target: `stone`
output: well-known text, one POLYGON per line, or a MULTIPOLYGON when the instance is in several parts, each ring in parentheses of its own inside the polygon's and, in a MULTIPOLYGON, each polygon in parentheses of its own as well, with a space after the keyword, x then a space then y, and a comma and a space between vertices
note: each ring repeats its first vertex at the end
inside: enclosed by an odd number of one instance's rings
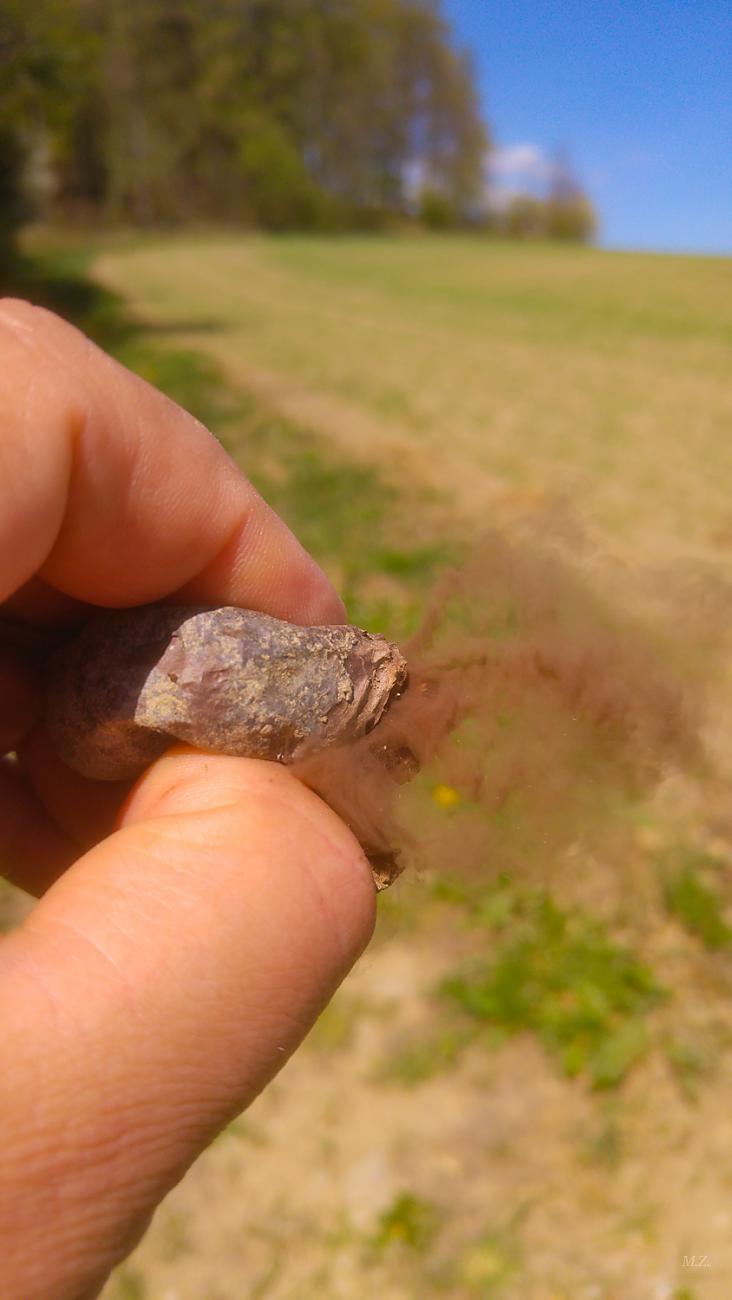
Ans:
POLYGON ((48 662, 46 724, 50 739, 65 762, 86 776, 102 780, 131 780, 176 740, 219 754, 261 758, 291 765, 327 749, 359 738, 371 732, 407 684, 407 665, 399 649, 383 637, 349 626, 302 627, 260 613, 232 607, 183 607, 154 605, 96 615, 74 638, 52 654, 48 662))

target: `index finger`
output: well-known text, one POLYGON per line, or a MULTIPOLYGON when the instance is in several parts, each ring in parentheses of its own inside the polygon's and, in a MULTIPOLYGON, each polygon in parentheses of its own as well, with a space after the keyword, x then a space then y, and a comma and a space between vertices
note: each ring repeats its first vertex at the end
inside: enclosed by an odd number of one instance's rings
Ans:
POLYGON ((52 314, 25 302, 0 300, 0 602, 37 574, 51 586, 78 600, 106 607, 142 604, 176 593, 183 600, 244 605, 301 623, 342 622, 344 608, 323 573, 226 454, 214 437, 192 416, 106 355, 81 333, 52 314))

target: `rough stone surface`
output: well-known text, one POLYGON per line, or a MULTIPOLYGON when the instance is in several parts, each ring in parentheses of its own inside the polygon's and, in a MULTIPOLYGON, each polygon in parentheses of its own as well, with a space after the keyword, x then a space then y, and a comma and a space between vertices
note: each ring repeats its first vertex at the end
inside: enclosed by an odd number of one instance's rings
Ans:
POLYGON ((134 778, 175 739, 221 754, 263 758, 289 764, 370 732, 407 683, 406 662, 398 649, 384 638, 349 626, 299 627, 259 613, 231 607, 195 608, 150 606, 98 615, 70 642, 50 657, 47 676, 47 727, 53 743, 67 763, 87 776, 108 781, 134 778))

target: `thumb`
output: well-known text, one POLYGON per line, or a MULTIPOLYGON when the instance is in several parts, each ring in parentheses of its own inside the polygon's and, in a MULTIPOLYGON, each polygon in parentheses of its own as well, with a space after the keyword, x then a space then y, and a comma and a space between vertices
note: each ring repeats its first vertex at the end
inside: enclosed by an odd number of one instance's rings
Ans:
POLYGON ((74 1300, 92 1293, 143 1231, 152 1209, 216 1132, 261 1089, 292 1052, 369 939, 374 917, 374 888, 366 862, 350 832, 320 800, 283 769, 256 761, 204 756, 177 749, 154 765, 132 792, 117 832, 87 854, 57 882, 0 952, 0 1021, 8 1066, 0 1079, 0 1106, 6 1135, 0 1181, 0 1221, 5 1227, 3 1300, 74 1300))

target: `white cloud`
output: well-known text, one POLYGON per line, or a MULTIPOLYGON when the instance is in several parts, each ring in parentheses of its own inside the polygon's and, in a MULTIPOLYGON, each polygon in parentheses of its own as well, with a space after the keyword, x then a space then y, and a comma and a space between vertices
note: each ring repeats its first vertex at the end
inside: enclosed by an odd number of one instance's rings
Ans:
POLYGON ((487 170, 489 180, 497 180, 513 188, 533 189, 538 185, 544 185, 551 181, 556 171, 556 161, 548 155, 537 145, 530 143, 520 143, 494 148, 487 156, 487 170))
POLYGON ((516 196, 529 195, 542 199, 557 181, 567 177, 567 166, 560 154, 549 155, 538 145, 529 141, 496 147, 487 154, 485 162, 485 202, 489 211, 499 212, 504 210, 516 196))

